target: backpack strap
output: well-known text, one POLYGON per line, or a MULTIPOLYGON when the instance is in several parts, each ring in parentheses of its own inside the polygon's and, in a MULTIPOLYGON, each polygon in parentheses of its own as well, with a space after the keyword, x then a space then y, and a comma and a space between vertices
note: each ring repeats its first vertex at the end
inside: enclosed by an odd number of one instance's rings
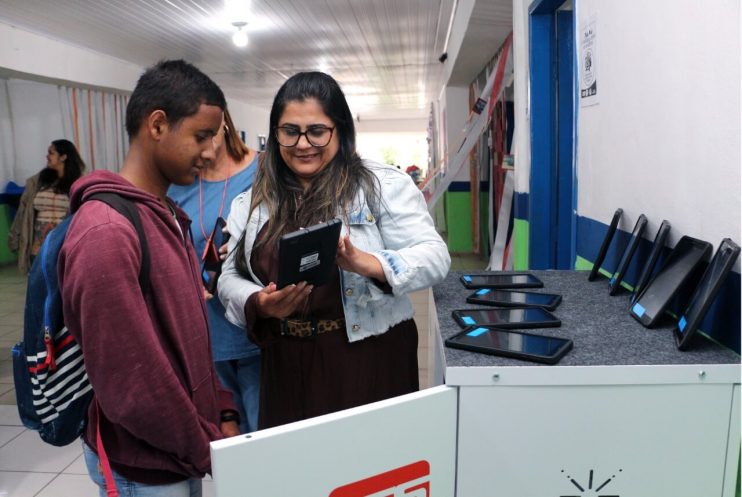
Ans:
MULTIPOLYGON (((138 235, 142 255, 142 259, 138 278, 140 286, 144 295, 148 294, 150 287, 149 275, 150 271, 150 255, 140 216, 137 207, 129 199, 113 192, 101 192, 90 196, 87 200, 98 200, 105 203, 128 219, 134 227, 138 235)), ((119 496, 108 457, 103 444, 100 432, 100 424, 101 410, 96 398, 95 401, 97 414, 96 441, 101 468, 104 476, 107 497, 115 497, 119 496)))
POLYGON ((104 475, 106 494, 107 497, 119 497, 119 493, 115 481, 109 459, 105 450, 100 432, 100 423, 101 411, 97 399, 95 401, 97 421, 96 426, 96 441, 101 471, 104 475))
POLYGON ((101 192, 90 196, 85 200, 98 200, 105 203, 128 219, 132 224, 137 232, 141 249, 142 259, 139 275, 139 283, 143 293, 145 295, 149 292, 150 284, 149 273, 150 275, 150 255, 140 216, 136 205, 129 199, 116 193, 110 192, 101 192))

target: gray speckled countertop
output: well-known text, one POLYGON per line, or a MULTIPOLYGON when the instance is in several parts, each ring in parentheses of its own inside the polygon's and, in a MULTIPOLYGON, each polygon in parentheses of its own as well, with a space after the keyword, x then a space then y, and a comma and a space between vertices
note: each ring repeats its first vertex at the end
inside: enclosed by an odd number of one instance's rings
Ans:
MULTIPOLYGON (((570 338, 575 343, 573 348, 556 366, 716 364, 740 364, 740 356, 700 335, 695 336, 691 350, 684 352, 678 351, 672 334, 673 326, 671 319, 663 320, 660 326, 650 329, 645 328, 629 315, 629 295, 627 291, 612 297, 608 293, 608 282, 604 277, 590 283, 587 279, 587 272, 575 271, 530 271, 544 282, 544 287, 540 289, 525 289, 529 291, 562 294, 562 302, 552 313, 562 321, 561 327, 524 330, 532 333, 570 338)), ((483 271, 450 272, 447 278, 433 288, 434 297, 443 341, 462 330, 451 316, 452 310, 485 307, 466 303, 466 297, 476 291, 464 288, 458 278, 463 274, 477 274, 483 271)), ((499 366, 533 366, 539 363, 477 353, 444 347, 446 367, 499 366)))

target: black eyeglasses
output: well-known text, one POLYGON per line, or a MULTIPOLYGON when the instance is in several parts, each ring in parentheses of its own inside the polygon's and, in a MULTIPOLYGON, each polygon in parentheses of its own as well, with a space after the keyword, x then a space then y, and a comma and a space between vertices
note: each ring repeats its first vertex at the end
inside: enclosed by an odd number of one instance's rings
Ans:
POLYGON ((279 144, 284 147, 293 147, 297 145, 302 135, 305 136, 310 145, 317 147, 324 147, 328 145, 331 140, 335 127, 329 127, 321 125, 308 126, 307 131, 301 132, 299 128, 294 126, 279 126, 274 129, 276 138, 279 144))

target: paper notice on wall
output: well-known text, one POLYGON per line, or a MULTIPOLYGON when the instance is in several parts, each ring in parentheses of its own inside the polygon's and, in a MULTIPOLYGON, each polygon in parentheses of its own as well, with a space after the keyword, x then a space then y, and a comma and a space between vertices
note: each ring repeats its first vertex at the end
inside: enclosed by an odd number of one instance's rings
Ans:
POLYGON ((598 16, 594 15, 582 23, 580 33, 580 98, 581 106, 589 106, 599 103, 598 96, 598 61, 596 21, 598 16))

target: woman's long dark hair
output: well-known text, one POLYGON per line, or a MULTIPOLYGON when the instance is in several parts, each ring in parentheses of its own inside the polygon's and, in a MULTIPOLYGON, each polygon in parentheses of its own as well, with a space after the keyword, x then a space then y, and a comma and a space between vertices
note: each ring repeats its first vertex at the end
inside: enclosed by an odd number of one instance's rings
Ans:
POLYGON ((74 182, 81 177, 86 166, 73 143, 65 139, 53 140, 52 145, 55 150, 60 156, 65 155, 63 176, 60 178, 54 169, 46 167, 39 176, 39 190, 53 188, 56 193, 68 195, 71 187, 74 182))
MULTIPOLYGON (((380 188, 374 174, 364 166, 356 151, 355 132, 353 118, 344 95, 338 83, 329 75, 319 72, 302 72, 291 77, 281 86, 274 99, 270 115, 270 132, 267 141, 263 164, 258 171, 252 189, 252 201, 250 207, 250 214, 262 203, 268 209, 267 236, 254 246, 254 251, 264 246, 274 248, 280 236, 299 226, 309 226, 337 217, 338 213, 346 219, 355 199, 361 190, 372 209, 377 210, 379 202, 380 188), (291 102, 301 102, 314 98, 333 123, 339 144, 338 152, 324 169, 314 176, 308 189, 304 191, 300 183, 281 157, 275 130, 286 107, 291 102), (303 197, 299 206, 300 193, 303 197)), ((247 262, 245 258, 244 233, 236 249, 236 267, 241 274, 248 277, 247 262)))

